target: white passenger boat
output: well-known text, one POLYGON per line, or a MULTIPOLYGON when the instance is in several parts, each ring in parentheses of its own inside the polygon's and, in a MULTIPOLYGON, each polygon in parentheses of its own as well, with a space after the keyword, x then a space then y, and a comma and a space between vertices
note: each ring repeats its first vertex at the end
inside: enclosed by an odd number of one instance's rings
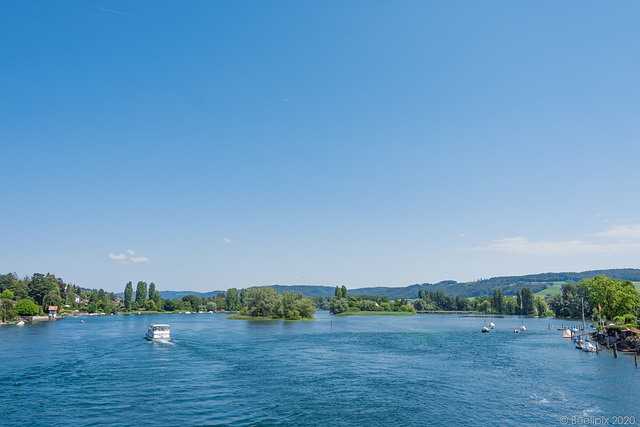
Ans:
POLYGON ((147 339, 152 340, 170 340, 170 326, 167 324, 151 324, 148 329, 146 333, 147 339))

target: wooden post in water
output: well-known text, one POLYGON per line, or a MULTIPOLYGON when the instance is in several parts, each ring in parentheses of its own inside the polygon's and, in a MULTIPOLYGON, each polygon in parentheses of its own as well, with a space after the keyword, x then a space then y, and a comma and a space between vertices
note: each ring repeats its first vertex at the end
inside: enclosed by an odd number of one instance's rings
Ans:
POLYGON ((634 358, 635 366, 637 369, 637 352, 638 352, 636 348, 636 351, 634 353, 634 358))
POLYGON ((614 342, 614 358, 617 358, 617 342, 614 342))
POLYGON ((331 330, 332 328, 332 319, 331 321, 331 330))

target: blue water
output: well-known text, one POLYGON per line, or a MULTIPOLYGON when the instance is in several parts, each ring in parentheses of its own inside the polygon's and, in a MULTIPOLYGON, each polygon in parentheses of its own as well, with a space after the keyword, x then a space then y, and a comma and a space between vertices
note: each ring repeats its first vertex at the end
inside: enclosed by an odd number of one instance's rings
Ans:
POLYGON ((496 328, 488 334, 481 334, 482 318, 451 315, 336 317, 320 311, 313 322, 255 322, 226 320, 224 314, 84 317, 85 323, 76 318, 17 326, 0 326, 0 425, 277 425, 560 425, 563 417, 603 417, 638 416, 640 369, 635 368, 633 356, 621 354, 616 360, 608 350, 597 355, 579 351, 555 329, 563 322, 555 319, 526 319, 527 332, 515 335, 512 331, 521 325, 520 317, 493 318, 496 328), (149 323, 170 323, 173 340, 169 343, 147 342, 143 337, 149 323))

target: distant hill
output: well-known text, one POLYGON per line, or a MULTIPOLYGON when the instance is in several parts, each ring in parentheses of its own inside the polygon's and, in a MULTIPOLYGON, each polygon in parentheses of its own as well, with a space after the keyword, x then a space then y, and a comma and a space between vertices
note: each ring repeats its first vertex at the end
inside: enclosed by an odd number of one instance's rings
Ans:
MULTIPOLYGON (((474 282, 459 283, 451 280, 439 282, 434 284, 427 283, 410 285, 405 287, 371 287, 350 289, 348 294, 357 295, 368 294, 386 296, 391 299, 398 298, 417 298, 419 290, 425 290, 436 291, 441 288, 447 295, 453 296, 458 295, 465 298, 470 297, 492 295, 494 289, 499 288, 507 295, 513 295, 524 287, 529 287, 534 293, 544 290, 555 282, 570 282, 575 283, 583 279, 603 275, 615 279, 623 280, 640 281, 640 269, 609 269, 607 270, 597 270, 575 273, 571 272, 565 273, 547 273, 519 276, 505 276, 479 280, 474 282)), ((333 296, 335 287, 323 286, 291 286, 275 285, 276 290, 281 293, 283 290, 301 292, 306 296, 333 296)))
MULTIPOLYGON (((402 287, 372 287, 349 289, 349 295, 360 295, 364 294, 386 296, 391 299, 399 298, 416 299, 420 290, 436 291, 441 288, 448 296, 459 295, 466 298, 470 297, 492 295, 494 289, 499 288, 507 295, 513 295, 524 287, 529 287, 535 293, 542 291, 556 282, 570 282, 575 283, 586 278, 592 278, 599 275, 605 275, 610 278, 622 280, 640 281, 640 269, 621 269, 595 270, 582 272, 546 273, 518 276, 503 276, 471 282, 461 283, 452 280, 439 282, 434 284, 426 283, 418 284, 402 287)), ((272 285, 280 294, 284 291, 293 291, 309 297, 314 296, 320 296, 325 297, 334 295, 335 286, 303 285, 272 285)), ((218 293, 223 291, 202 292, 182 291, 161 291, 162 297, 166 299, 179 299, 186 295, 193 295, 203 298, 215 297, 218 293)), ((117 294, 122 297, 122 293, 117 294)))

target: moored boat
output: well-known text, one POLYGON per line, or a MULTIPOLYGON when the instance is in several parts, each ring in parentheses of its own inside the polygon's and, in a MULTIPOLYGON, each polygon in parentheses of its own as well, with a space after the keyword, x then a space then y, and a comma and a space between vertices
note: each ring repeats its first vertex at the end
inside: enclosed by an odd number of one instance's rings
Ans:
POLYGON ((589 352, 595 352, 597 351, 597 347, 592 343, 588 340, 586 340, 582 343, 581 347, 582 351, 589 352))
POLYGON ((170 340, 170 326, 167 324, 151 324, 148 329, 146 333, 147 339, 152 340, 170 340))

